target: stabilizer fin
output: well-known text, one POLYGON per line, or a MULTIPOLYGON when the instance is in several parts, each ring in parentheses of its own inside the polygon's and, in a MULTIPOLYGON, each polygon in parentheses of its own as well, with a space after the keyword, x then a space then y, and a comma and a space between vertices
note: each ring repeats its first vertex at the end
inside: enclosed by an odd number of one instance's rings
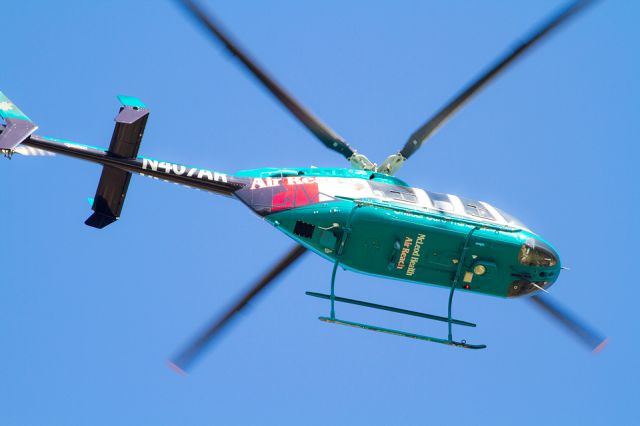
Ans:
POLYGON ((0 90, 0 117, 6 122, 6 126, 0 135, 0 153, 10 155, 18 145, 28 138, 38 127, 3 93, 0 90))
MULTIPOLYGON (((140 145, 148 117, 149 111, 143 103, 136 98, 125 96, 118 96, 122 106, 115 119, 116 123, 110 145, 107 154, 112 157, 132 159, 137 157, 140 145)), ((101 229, 114 222, 119 218, 125 199, 131 177, 131 173, 109 166, 104 166, 97 190, 92 203, 93 214, 85 221, 86 225, 96 228, 101 229)))

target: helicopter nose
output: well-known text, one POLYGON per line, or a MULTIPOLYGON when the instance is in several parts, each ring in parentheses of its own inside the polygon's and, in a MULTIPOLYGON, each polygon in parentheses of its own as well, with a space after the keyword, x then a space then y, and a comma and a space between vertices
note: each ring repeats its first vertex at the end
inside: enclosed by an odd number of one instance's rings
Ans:
POLYGON ((560 269, 560 259, 557 251, 548 244, 540 240, 533 238, 528 238, 520 248, 518 256, 518 260, 521 266, 525 267, 523 272, 523 277, 512 282, 510 287, 508 297, 524 296, 541 291, 546 292, 547 289, 554 284, 558 277, 560 269))

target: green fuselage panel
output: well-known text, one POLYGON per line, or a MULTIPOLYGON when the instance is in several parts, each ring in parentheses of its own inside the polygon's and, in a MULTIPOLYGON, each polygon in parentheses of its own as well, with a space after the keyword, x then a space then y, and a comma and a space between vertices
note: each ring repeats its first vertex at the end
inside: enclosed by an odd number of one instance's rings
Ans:
POLYGON ((541 281, 547 286, 558 278, 559 264, 549 268, 536 268, 519 264, 518 255, 525 240, 535 236, 529 231, 488 226, 450 217, 412 212, 394 204, 349 200, 341 200, 300 207, 270 214, 265 218, 270 222, 303 245, 331 261, 335 261, 337 245, 346 229, 348 233, 340 258, 340 264, 347 269, 377 276, 423 284, 451 287, 465 240, 472 229, 477 227, 471 240, 463 269, 463 277, 459 285, 460 289, 501 297, 519 295, 518 280, 541 281))

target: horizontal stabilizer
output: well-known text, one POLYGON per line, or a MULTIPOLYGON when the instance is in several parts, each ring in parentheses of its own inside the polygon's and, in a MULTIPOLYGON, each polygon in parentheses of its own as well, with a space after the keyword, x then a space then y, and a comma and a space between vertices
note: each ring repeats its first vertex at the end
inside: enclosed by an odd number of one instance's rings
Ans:
MULTIPOLYGON (((149 113, 149 111, 142 102, 135 98, 126 96, 118 96, 119 100, 123 105, 115 119, 116 123, 107 156, 128 159, 133 159, 137 157, 149 113)), ((124 203, 131 177, 131 173, 105 164, 92 205, 94 212, 85 222, 86 225, 96 228, 101 229, 116 221, 120 216, 124 203)))
POLYGON ((16 147, 30 136, 38 127, 5 95, 0 90, 0 117, 6 122, 6 126, 0 135, 0 153, 11 154, 16 147))

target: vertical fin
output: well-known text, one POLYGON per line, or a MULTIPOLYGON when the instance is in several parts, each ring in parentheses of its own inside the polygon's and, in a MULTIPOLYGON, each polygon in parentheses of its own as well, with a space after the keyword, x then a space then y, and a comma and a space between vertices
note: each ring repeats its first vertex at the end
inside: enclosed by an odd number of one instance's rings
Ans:
POLYGON ((0 135, 0 153, 10 155, 17 146, 25 140, 38 128, 6 95, 0 91, 0 117, 6 122, 6 126, 0 135))

